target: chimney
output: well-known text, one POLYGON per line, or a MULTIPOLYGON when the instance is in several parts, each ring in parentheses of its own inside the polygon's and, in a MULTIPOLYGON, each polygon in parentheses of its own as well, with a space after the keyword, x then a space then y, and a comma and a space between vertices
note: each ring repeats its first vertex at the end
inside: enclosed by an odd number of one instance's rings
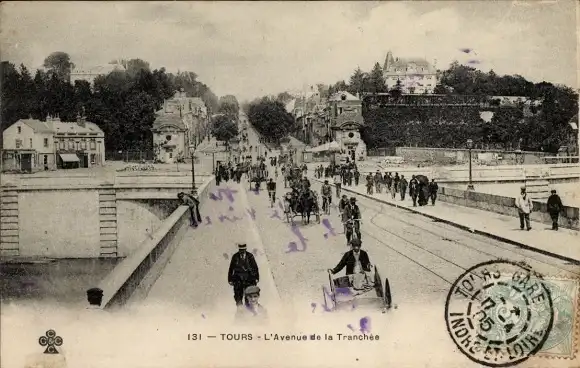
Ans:
POLYGON ((79 126, 84 127, 86 126, 85 122, 85 118, 79 113, 78 115, 77 113, 77 123, 79 126))

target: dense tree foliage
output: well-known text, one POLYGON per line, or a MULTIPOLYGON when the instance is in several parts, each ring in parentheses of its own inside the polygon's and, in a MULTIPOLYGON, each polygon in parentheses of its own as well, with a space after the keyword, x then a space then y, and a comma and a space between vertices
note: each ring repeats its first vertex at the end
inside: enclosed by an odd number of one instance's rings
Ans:
POLYGON ((218 140, 227 142, 238 135, 239 132, 237 123, 229 116, 220 114, 216 116, 212 119, 211 132, 214 137, 218 140))
POLYGON ((288 135, 289 133, 294 131, 294 117, 286 111, 285 107, 281 102, 268 98, 263 98, 250 103, 247 108, 248 110, 247 114, 249 121, 256 130, 263 136, 273 142, 278 143, 280 139, 288 135))
POLYGON ((61 53, 54 53, 45 60, 46 72, 38 70, 33 77, 23 64, 19 68, 8 62, 3 62, 0 66, 1 104, 1 131, 20 119, 29 118, 44 120, 49 116, 57 116, 63 121, 75 121, 77 114, 84 114, 87 120, 96 123, 105 133, 106 150, 120 150, 143 149, 151 146, 152 142, 150 129, 155 119, 155 112, 161 108, 165 99, 172 97, 176 90, 183 89, 189 97, 201 97, 210 112, 218 109, 218 99, 206 85, 196 80, 197 76, 191 72, 172 74, 162 68, 151 71, 148 63, 138 58, 122 62, 127 71, 118 70, 96 78, 92 87, 87 81, 76 81, 74 85, 69 83, 70 69, 73 65, 68 55, 61 53))
POLYGON ((238 102, 236 97, 232 95, 226 95, 219 98, 218 109, 218 113, 223 114, 237 122, 239 116, 240 106, 238 102))

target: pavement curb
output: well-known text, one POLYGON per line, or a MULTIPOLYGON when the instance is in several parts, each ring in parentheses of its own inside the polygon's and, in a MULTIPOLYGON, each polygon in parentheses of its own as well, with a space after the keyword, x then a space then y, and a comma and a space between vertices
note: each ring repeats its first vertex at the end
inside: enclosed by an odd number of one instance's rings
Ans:
MULTIPOLYGON (((268 268, 266 273, 269 282, 273 287, 274 291, 272 293, 276 300, 275 301, 281 306, 283 305, 279 290, 273 275, 271 263, 268 257, 267 258, 266 248, 263 241, 257 226, 255 222, 250 219, 251 226, 251 230, 254 238, 256 242, 260 246, 268 268)), ((245 190, 245 185, 240 184, 243 193, 243 197, 244 204, 247 208, 251 208, 249 202, 248 194, 245 190)), ((264 280, 263 279, 264 273, 260 271, 260 279, 264 280)))
MULTIPOLYGON (((526 244, 482 230, 471 228, 468 226, 432 215, 421 212, 407 206, 403 206, 361 193, 345 188, 341 188, 341 190, 356 195, 398 208, 430 218, 446 224, 448 224, 466 231, 484 236, 525 249, 532 251, 565 261, 576 265, 580 265, 580 260, 578 260, 547 251, 545 250, 530 246, 526 244)), ((324 183, 324 181, 316 178, 312 178, 320 183, 324 183)), ((336 185, 330 183, 333 187, 336 185)))

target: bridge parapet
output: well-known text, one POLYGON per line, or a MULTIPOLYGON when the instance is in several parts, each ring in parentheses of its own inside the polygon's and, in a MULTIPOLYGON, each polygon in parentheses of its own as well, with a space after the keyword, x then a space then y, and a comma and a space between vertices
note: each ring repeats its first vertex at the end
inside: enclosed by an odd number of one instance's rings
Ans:
MULTIPOLYGON (((153 280, 157 278, 170 258, 178 243, 179 238, 187 231, 189 222, 189 211, 187 206, 179 206, 162 224, 150 238, 141 243, 138 249, 117 265, 110 274, 96 286, 103 291, 103 298, 99 309, 111 309, 122 306, 128 302, 140 287, 145 279, 153 280)), ((215 182, 215 178, 213 177, 198 189, 200 206, 203 206, 209 190, 215 182)), ((146 284, 152 285, 153 281, 146 284)))

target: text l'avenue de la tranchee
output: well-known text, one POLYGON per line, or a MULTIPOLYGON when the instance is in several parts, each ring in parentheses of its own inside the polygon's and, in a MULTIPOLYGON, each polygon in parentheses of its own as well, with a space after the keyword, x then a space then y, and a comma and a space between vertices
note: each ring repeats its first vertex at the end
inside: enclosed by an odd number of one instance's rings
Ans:
POLYGON ((224 341, 275 341, 279 342, 302 341, 379 341, 379 334, 357 333, 346 334, 342 333, 326 334, 282 334, 272 333, 254 334, 250 333, 238 334, 229 334, 223 333, 212 336, 203 336, 200 334, 190 334, 187 339, 194 340, 207 340, 216 339, 224 341))

